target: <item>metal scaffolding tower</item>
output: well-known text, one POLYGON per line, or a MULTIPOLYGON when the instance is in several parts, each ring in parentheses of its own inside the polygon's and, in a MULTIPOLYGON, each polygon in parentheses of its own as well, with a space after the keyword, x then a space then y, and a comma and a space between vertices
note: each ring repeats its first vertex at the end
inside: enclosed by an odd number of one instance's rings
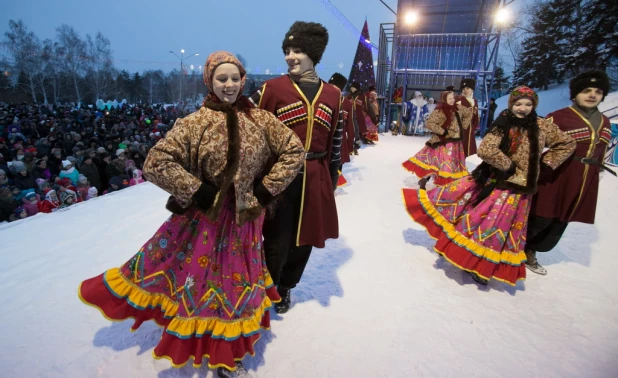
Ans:
POLYGON ((393 94, 397 88, 402 88, 403 101, 407 101, 413 91, 419 91, 438 99, 440 93, 448 86, 453 85, 457 91, 462 79, 471 77, 477 81, 475 92, 481 114, 481 136, 486 129, 487 111, 495 71, 500 40, 500 28, 494 24, 493 16, 500 8, 509 4, 514 0, 446 0, 438 2, 430 0, 399 0, 397 8, 397 22, 393 24, 381 24, 379 44, 377 82, 376 88, 383 101, 386 121, 384 126, 389 127, 392 121, 401 122, 401 111, 391 111, 400 108, 402 104, 393 102, 393 94))

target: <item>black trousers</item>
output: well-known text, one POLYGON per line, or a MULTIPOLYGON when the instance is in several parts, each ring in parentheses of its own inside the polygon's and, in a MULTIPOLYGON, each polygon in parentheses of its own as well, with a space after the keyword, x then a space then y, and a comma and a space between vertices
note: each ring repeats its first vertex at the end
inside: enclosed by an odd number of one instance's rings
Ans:
POLYGON ((568 222, 563 222, 556 218, 547 218, 530 215, 528 221, 526 248, 538 252, 547 252, 553 249, 557 245, 568 225, 568 222))
POLYGON ((299 283, 308 261, 312 250, 312 246, 295 246, 299 221, 302 198, 302 188, 303 176, 299 174, 283 193, 283 199, 276 209, 273 217, 264 221, 263 230, 264 244, 266 263, 272 278, 275 284, 287 289, 293 288, 299 283))

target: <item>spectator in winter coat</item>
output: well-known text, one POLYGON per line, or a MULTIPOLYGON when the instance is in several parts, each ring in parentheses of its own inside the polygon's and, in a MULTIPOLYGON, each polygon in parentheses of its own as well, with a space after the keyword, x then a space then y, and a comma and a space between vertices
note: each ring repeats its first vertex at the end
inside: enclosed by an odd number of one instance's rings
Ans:
MULTIPOLYGON (((4 158, 6 160, 11 160, 11 154, 9 148, 7 147, 5 139, 0 137, 0 153, 4 158)), ((1 136, 1 132, 0 134, 1 136)))
POLYGON ((25 152, 23 161, 26 167, 26 168, 29 173, 33 173, 32 172, 35 166, 35 162, 33 154, 30 152, 25 152))
POLYGON ((92 158, 91 154, 87 154, 89 155, 85 156, 84 163, 80 167, 80 171, 87 179, 90 183, 91 186, 97 187, 97 189, 101 189, 101 181, 99 171, 92 158))
POLYGON ((35 165, 32 174, 35 179, 41 178, 42 179, 46 180, 50 180, 51 176, 51 172, 49 168, 47 166, 47 160, 45 159, 39 159, 35 161, 35 165))
POLYGON ((74 186, 76 186, 78 182, 79 175, 80 173, 79 172, 73 165, 69 160, 63 160, 62 163, 63 168, 59 175, 59 177, 64 178, 69 178, 74 186))
POLYGON ((107 176, 107 168, 111 161, 111 157, 107 152, 103 152, 98 155, 98 159, 94 162, 96 166, 99 173, 101 190, 99 192, 107 188, 109 184, 109 176, 107 176))
POLYGON ((46 213, 50 213, 56 210, 60 205, 57 195, 55 190, 47 188, 44 192, 45 199, 39 203, 39 212, 46 213))
POLYGON ((73 205, 78 202, 78 197, 76 192, 72 190, 68 189, 66 190, 60 194, 60 201, 61 203, 60 208, 65 208, 70 206, 73 205))
POLYGON ((83 201, 87 198, 88 190, 89 190, 91 186, 86 177, 82 174, 80 174, 79 177, 78 181, 77 189, 79 196, 83 201))
POLYGON ((40 156, 44 156, 49 154, 50 150, 49 144, 47 139, 46 138, 42 138, 37 142, 36 147, 38 151, 39 155, 40 156))
POLYGON ((122 178, 119 176, 113 176, 109 181, 109 185, 108 189, 102 194, 106 194, 114 192, 119 190, 122 189, 122 178))
POLYGON ((32 216, 37 214, 38 212, 38 206, 40 199, 39 195, 38 195, 33 192, 28 192, 22 200, 22 205, 26 210, 28 214, 28 216, 32 216))
POLYGON ((49 159, 48 162, 48 166, 52 175, 59 175, 62 165, 62 154, 61 149, 57 148, 53 148, 55 149, 52 149, 52 154, 49 159))
POLYGON ((90 188, 87 195, 86 200, 90 200, 90 199, 98 197, 98 191, 96 187, 90 187, 90 188))
POLYGON ((134 169, 132 173, 132 177, 133 177, 130 181, 129 185, 132 186, 145 182, 145 181, 142 177, 142 171, 138 169, 134 169))
POLYGON ((14 179, 13 179, 15 186, 21 190, 32 189, 36 190, 38 187, 36 184, 36 179, 28 172, 24 163, 22 162, 12 162, 11 169, 13 173, 14 179))
POLYGON ((110 179, 115 176, 120 176, 124 174, 125 172, 124 161, 121 161, 115 154, 111 159, 111 163, 107 165, 106 170, 106 174, 110 179))
POLYGON ((8 172, 3 169, 0 169, 0 188, 8 187, 14 185, 12 181, 8 178, 7 173, 8 172))
POLYGON ((9 187, 2 187, 0 190, 0 222, 8 221, 15 210, 19 206, 19 202, 14 198, 9 187))
POLYGON ((143 170, 144 159, 141 154, 137 151, 131 154, 133 162, 134 160, 135 166, 135 167, 141 170, 142 168, 143 170))
POLYGON ((9 222, 17 221, 18 220, 27 218, 28 216, 27 210, 22 206, 20 206, 15 209, 13 214, 9 217, 9 222))

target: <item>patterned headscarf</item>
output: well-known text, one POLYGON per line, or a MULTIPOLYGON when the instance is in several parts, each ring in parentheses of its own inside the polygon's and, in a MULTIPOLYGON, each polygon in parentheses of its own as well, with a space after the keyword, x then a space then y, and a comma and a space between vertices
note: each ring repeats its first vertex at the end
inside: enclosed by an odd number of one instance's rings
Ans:
POLYGON ((203 76, 204 82, 206 86, 210 93, 214 93, 212 81, 214 73, 217 67, 222 64, 226 63, 230 63, 236 65, 239 69, 241 77, 241 87, 239 92, 239 96, 243 92, 246 76, 246 70, 238 59, 232 54, 226 51, 218 51, 210 54, 207 59, 204 66, 203 76))
POLYGON ((537 93, 532 89, 526 86, 519 86, 513 90, 510 95, 508 102, 508 107, 510 110, 513 106, 519 99, 526 98, 530 99, 533 103, 533 109, 536 109, 539 101, 537 93))

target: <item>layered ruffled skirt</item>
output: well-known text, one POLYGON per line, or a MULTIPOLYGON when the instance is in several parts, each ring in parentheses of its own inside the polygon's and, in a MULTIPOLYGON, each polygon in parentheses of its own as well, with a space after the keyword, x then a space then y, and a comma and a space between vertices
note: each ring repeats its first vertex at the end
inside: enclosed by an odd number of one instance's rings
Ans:
POLYGON ((172 215, 129 261, 120 267, 108 270, 100 275, 85 281, 79 286, 79 296, 86 303, 99 309, 106 318, 118 322, 132 317, 136 321, 130 330, 136 330, 144 321, 153 320, 164 328, 161 339, 153 352, 154 358, 166 358, 176 367, 182 367, 192 358, 194 367, 199 367, 207 356, 209 368, 224 367, 235 371, 235 361, 239 361, 247 354, 254 354, 253 346, 259 338, 261 329, 270 327, 269 309, 274 301, 280 300, 266 267, 262 245, 262 216, 241 226, 236 224, 233 204, 228 202, 221 211, 219 218, 215 223, 199 211, 191 208, 185 215, 172 215))
POLYGON ((436 176, 434 181, 436 185, 440 186, 445 185, 453 181, 469 175, 465 163, 465 156, 462 141, 458 141, 447 143, 433 147, 426 145, 415 155, 402 164, 405 169, 413 173, 420 178, 423 178, 432 175, 436 176))
POLYGON ((529 195, 519 194, 503 189, 496 189, 476 206, 471 205, 480 190, 470 175, 450 184, 427 191, 423 190, 403 189, 403 199, 407 210, 413 220, 425 227, 430 236, 436 240, 434 250, 456 266, 466 271, 473 272, 486 279, 492 278, 513 285, 526 277, 525 263, 526 257, 524 250, 528 216, 531 200, 529 195))
POLYGON ((376 142, 379 140, 379 132, 378 127, 374 124, 369 115, 365 115, 365 123, 367 128, 367 132, 364 136, 369 140, 376 142))

